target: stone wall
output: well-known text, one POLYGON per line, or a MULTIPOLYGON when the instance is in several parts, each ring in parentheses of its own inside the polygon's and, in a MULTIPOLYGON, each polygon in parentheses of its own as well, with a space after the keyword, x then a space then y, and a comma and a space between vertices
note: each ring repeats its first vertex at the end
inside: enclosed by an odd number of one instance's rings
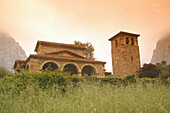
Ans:
POLYGON ((49 46, 45 45, 41 45, 40 43, 38 50, 37 49, 37 54, 45 54, 46 53, 60 51, 65 50, 70 51, 74 53, 78 54, 82 56, 84 56, 84 50, 80 49, 71 48, 61 47, 57 46, 59 47, 55 46, 56 47, 52 46, 47 45, 49 46))
POLYGON ((41 58, 29 58, 31 59, 27 62, 26 66, 29 65, 29 70, 40 71, 42 70, 43 65, 49 62, 53 62, 53 63, 57 64, 58 68, 59 67, 62 71, 64 67, 66 64, 72 64, 76 66, 77 68, 78 74, 81 75, 82 70, 84 66, 90 65, 91 66, 95 69, 96 73, 96 75, 100 77, 104 77, 105 75, 105 71, 104 64, 102 63, 95 62, 93 63, 89 62, 89 63, 87 62, 79 61, 63 60, 65 59, 61 60, 57 59, 41 58))

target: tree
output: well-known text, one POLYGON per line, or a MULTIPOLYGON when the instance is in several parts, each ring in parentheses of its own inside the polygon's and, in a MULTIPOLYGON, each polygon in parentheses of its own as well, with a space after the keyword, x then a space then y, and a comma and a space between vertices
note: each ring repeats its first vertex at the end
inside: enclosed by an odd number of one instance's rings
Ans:
POLYGON ((161 61, 161 63, 156 63, 157 69, 158 67, 161 71, 161 73, 159 75, 161 79, 167 79, 169 75, 169 65, 166 65, 167 62, 165 61, 161 61))
POLYGON ((7 77, 5 76, 9 76, 13 73, 9 72, 6 68, 0 66, 0 78, 7 77))
POLYGON ((96 58, 94 56, 94 50, 95 50, 92 44, 92 43, 89 42, 83 43, 79 41, 74 41, 75 45, 80 45, 86 48, 84 52, 84 56, 89 59, 95 60, 96 58))
POLYGON ((163 60, 164 61, 161 61, 162 66, 163 65, 166 65, 167 62, 163 60))
POLYGON ((145 63, 142 68, 138 71, 138 77, 141 78, 145 77, 152 78, 157 78, 161 72, 161 70, 155 65, 150 63, 148 64, 145 63))

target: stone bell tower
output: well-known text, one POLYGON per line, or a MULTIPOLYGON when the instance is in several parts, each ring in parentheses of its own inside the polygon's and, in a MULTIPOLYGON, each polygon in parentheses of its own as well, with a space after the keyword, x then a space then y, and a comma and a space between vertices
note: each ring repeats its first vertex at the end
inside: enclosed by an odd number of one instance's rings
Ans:
POLYGON ((137 72, 140 68, 140 57, 139 53, 138 38, 140 36, 139 34, 135 34, 121 31, 119 33, 109 39, 110 42, 111 40, 111 50, 112 60, 113 76, 116 77, 124 77, 130 75, 136 75, 136 70, 137 72))

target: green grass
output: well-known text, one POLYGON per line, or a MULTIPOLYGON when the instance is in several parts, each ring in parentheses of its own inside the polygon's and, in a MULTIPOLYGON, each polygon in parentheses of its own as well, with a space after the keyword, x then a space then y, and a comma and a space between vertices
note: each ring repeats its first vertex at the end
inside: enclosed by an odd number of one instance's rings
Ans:
POLYGON ((5 90, 0 92, 0 112, 3 113, 96 113, 153 113, 170 113, 170 87, 158 83, 152 84, 147 84, 143 85, 139 82, 135 84, 126 86, 115 86, 108 83, 106 84, 102 84, 99 82, 89 82, 87 81, 83 83, 78 83, 76 87, 72 87, 72 85, 67 86, 65 94, 55 86, 52 88, 43 90, 39 88, 35 85, 27 86, 27 88, 19 93, 17 93, 15 89, 5 90))

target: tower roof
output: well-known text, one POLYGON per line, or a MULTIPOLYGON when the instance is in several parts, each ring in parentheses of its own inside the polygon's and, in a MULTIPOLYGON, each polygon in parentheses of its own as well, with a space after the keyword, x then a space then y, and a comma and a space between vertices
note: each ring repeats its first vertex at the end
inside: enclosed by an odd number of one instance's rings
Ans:
POLYGON ((128 32, 121 31, 109 39, 108 40, 110 41, 115 38, 121 34, 123 34, 135 36, 137 37, 141 35, 139 34, 130 33, 128 32))

